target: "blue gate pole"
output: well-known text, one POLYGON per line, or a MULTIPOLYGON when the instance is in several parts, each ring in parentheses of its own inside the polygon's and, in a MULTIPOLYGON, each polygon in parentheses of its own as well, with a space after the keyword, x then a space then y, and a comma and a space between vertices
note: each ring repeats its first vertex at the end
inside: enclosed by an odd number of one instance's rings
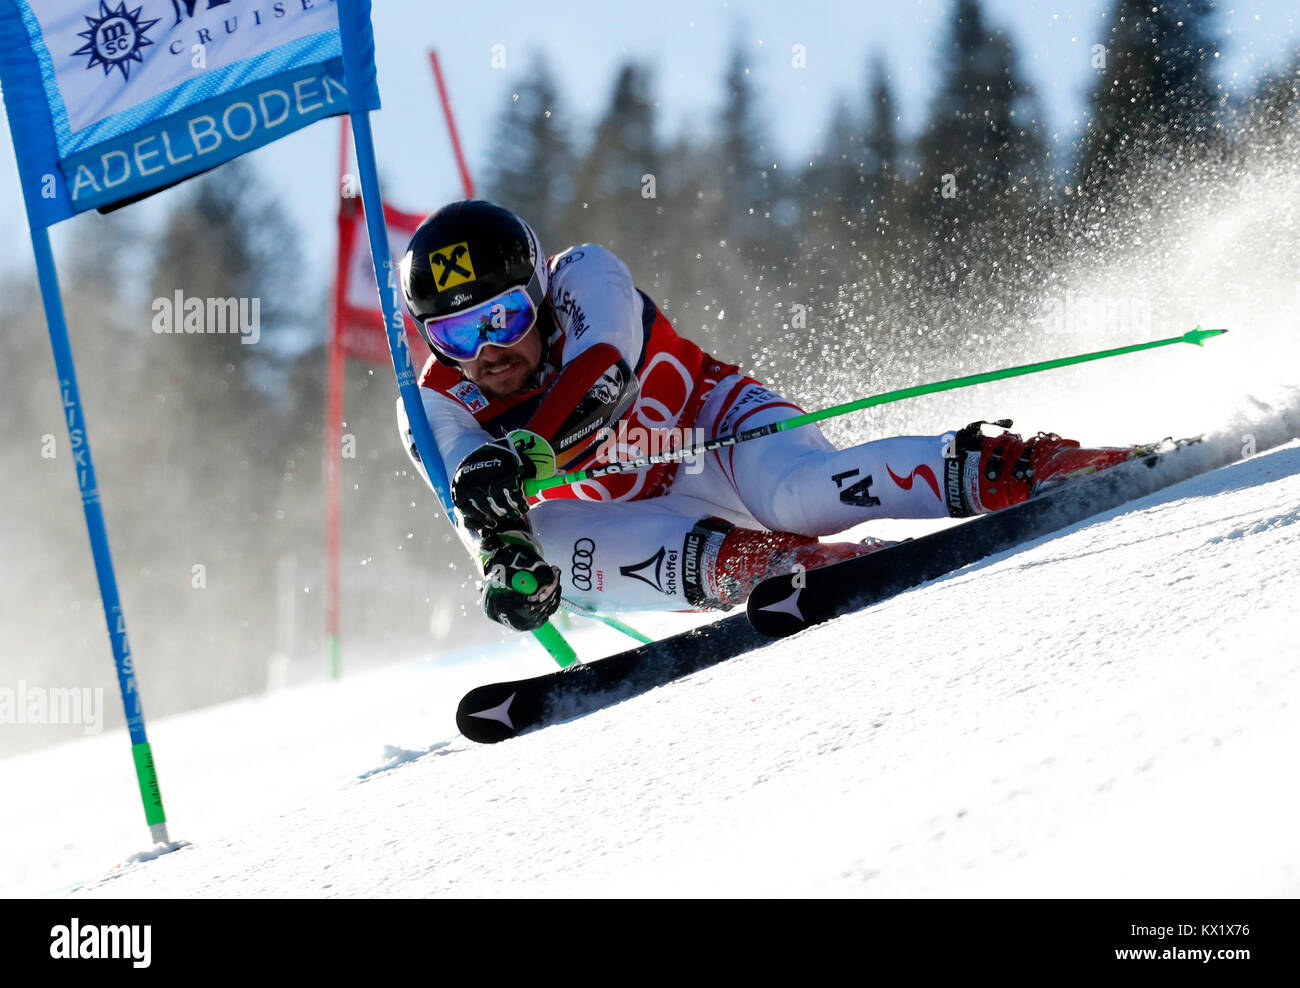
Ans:
POLYGON ((166 822, 158 780, 145 728, 143 711, 138 689, 100 501, 53 256, 45 227, 32 227, 31 234, 38 277, 61 394, 61 403, 70 441, 95 568, 122 697, 140 791, 151 836, 156 843, 168 843, 166 822))
MULTIPOLYGON (((351 96, 363 92, 363 69, 374 62, 373 38, 369 29, 369 0, 340 0, 339 18, 346 87, 350 95, 349 106, 364 209, 373 263, 387 330, 387 338, 401 396, 418 454, 449 521, 455 523, 446 470, 425 413, 409 351, 409 345, 399 298, 398 278, 390 254, 377 175, 368 111, 357 107, 358 100, 351 96)), ((576 661, 576 653, 550 622, 532 633, 560 666, 565 667, 576 661)))

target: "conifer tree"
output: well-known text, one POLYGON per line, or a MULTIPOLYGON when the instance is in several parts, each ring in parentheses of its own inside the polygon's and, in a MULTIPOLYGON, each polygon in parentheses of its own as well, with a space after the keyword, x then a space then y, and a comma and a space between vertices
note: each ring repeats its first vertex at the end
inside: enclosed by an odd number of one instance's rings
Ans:
POLYGON ((574 196, 574 176, 575 160, 568 124, 555 80, 545 59, 539 55, 534 57, 530 70, 511 93, 498 121, 495 138, 483 184, 485 197, 523 217, 536 230, 545 248, 574 236, 563 228, 574 196))
POLYGON ((1220 98, 1210 73, 1218 46, 1210 34, 1213 8, 1206 0, 1115 0, 1101 53, 1106 63, 1091 98, 1092 116, 1083 146, 1079 171, 1081 187, 1095 193, 1111 185, 1135 163, 1147 157, 1205 147, 1217 141, 1216 114, 1220 98))

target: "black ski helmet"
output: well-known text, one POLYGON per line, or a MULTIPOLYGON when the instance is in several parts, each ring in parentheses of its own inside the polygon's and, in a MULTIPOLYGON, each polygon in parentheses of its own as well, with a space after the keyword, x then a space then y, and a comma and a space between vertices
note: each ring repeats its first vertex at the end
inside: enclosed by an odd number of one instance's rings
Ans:
POLYGON ((440 362, 455 367, 457 362, 438 351, 424 325, 426 319, 448 315, 486 302, 511 289, 524 287, 540 316, 548 288, 547 260, 536 234, 526 222, 498 205, 482 200, 464 200, 449 203, 427 217, 415 232, 400 263, 400 282, 404 299, 426 343, 440 362))

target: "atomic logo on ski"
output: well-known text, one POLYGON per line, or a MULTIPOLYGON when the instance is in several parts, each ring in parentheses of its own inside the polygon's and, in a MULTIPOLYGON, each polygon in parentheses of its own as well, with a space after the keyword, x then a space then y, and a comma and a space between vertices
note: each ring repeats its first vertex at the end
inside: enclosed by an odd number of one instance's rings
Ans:
POLYGON ((791 615, 801 623, 807 623, 799 607, 799 598, 803 588, 795 588, 791 595, 777 602, 760 607, 759 610, 770 611, 791 615))
POLYGON ((497 721, 513 730, 514 726, 509 715, 509 709, 518 693, 512 693, 505 701, 495 707, 478 712, 469 713, 468 716, 497 721))

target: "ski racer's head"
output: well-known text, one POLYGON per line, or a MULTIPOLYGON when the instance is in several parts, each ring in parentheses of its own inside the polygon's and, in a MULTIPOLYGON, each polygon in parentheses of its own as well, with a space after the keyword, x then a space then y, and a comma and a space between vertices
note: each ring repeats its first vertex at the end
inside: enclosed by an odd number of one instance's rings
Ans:
POLYGON ((548 288, 547 260, 535 232, 521 218, 490 202, 468 199, 446 205, 426 218, 416 231, 400 264, 400 282, 406 304, 438 361, 457 367, 489 397, 503 397, 523 389, 534 377, 544 353, 538 323, 548 288))

